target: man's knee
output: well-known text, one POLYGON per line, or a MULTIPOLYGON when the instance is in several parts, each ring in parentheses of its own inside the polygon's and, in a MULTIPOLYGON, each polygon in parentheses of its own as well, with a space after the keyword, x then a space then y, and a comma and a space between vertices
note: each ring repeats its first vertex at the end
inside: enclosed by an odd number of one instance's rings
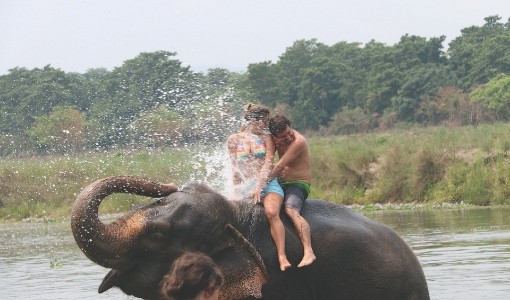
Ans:
POLYGON ((295 209, 287 207, 286 209, 285 207, 285 211, 287 215, 291 217, 295 217, 300 216, 300 212, 295 209))

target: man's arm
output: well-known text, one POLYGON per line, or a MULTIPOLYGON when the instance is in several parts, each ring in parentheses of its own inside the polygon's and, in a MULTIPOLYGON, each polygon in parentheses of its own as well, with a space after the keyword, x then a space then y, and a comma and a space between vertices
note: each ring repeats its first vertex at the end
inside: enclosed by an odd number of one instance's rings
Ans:
POLYGON ((296 139, 295 142, 290 145, 284 155, 280 157, 278 161, 273 168, 268 177, 268 181, 278 176, 284 169, 288 165, 297 159, 302 152, 306 149, 306 145, 302 139, 296 139))

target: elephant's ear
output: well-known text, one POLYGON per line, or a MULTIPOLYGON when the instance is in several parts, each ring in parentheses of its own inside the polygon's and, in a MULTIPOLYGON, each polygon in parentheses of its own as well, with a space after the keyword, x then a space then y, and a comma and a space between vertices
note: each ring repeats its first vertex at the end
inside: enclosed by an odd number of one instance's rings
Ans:
POLYGON ((228 246, 211 256, 224 273, 225 283, 221 290, 221 299, 244 299, 250 296, 258 298, 261 298, 262 285, 267 281, 267 273, 265 265, 260 255, 253 245, 237 230, 232 225, 228 224, 225 227, 228 246))
POLYGON ((102 293, 111 288, 117 285, 118 278, 120 274, 121 273, 117 270, 113 269, 108 272, 108 273, 104 278, 98 290, 98 293, 102 293))

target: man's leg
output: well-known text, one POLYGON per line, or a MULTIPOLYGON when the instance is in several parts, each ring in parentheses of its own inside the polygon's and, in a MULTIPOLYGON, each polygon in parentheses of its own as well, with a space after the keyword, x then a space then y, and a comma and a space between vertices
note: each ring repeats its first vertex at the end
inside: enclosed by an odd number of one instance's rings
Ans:
POLYGON ((292 221, 297 231, 303 246, 304 256, 298 266, 299 267, 310 265, 316 258, 311 245, 311 237, 309 223, 301 216, 300 212, 305 200, 308 195, 307 191, 300 187, 299 186, 290 184, 284 187, 285 197, 285 211, 292 221))
POLYGON ((309 224, 307 222, 300 214, 299 211, 292 208, 286 208, 285 211, 292 221, 300 237, 301 241, 303 245, 304 255, 302 260, 299 264, 298 267, 306 266, 311 264, 316 258, 311 245, 311 237, 309 224))
POLYGON ((275 193, 269 193, 264 197, 263 201, 265 212, 269 222, 271 235, 275 243, 277 250, 280 267, 281 271, 284 271, 291 267, 291 265, 286 256, 285 249, 285 229, 279 215, 283 200, 281 196, 275 193))

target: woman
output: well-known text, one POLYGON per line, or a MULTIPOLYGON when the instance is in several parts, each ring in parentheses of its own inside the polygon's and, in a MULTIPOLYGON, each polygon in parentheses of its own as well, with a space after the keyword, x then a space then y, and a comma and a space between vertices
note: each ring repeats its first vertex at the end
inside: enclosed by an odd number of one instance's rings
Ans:
POLYGON ((280 218, 280 211, 283 201, 283 191, 276 179, 267 182, 269 174, 272 168, 275 151, 274 143, 271 136, 267 130, 267 124, 269 117, 269 110, 262 106, 251 104, 245 106, 244 118, 247 123, 240 132, 229 136, 227 142, 232 168, 234 187, 236 194, 240 194, 242 198, 248 198, 252 199, 254 203, 262 202, 270 225, 270 232, 276 246, 278 254, 280 269, 284 271, 292 266, 287 259, 285 252, 285 230, 282 222, 280 218))
POLYGON ((220 270, 211 258, 201 253, 195 253, 189 252, 180 257, 173 263, 169 274, 164 277, 162 282, 161 291, 164 299, 181 300, 218 300, 220 287, 222 286, 224 280, 220 270))

